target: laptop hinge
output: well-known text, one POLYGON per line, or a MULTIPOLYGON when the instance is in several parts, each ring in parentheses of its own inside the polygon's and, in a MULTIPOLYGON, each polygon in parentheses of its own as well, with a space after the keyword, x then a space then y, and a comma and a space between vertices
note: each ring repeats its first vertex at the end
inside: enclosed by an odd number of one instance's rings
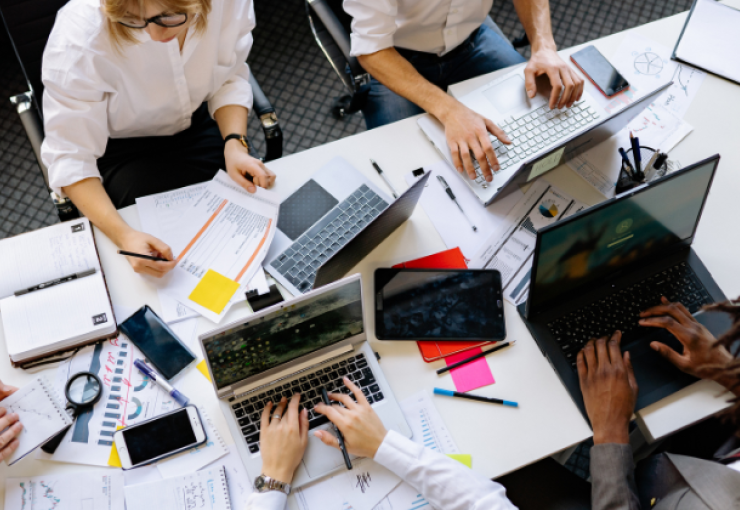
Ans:
POLYGON ((227 399, 232 397, 239 398, 258 391, 288 379, 294 378, 297 375, 315 370, 318 366, 334 360, 354 350, 354 344, 349 344, 339 349, 333 350, 318 358, 300 365, 292 372, 282 374, 275 378, 271 378, 266 381, 261 381, 239 386, 235 388, 227 393, 223 393, 218 397, 227 399), (251 385, 257 384, 256 387, 251 385))

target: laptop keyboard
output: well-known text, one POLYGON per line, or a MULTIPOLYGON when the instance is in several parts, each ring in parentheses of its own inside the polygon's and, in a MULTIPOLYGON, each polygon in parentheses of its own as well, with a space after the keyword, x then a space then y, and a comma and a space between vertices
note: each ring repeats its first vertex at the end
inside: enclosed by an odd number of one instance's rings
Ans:
POLYGON ((548 324, 548 328, 575 370, 576 364, 576 355, 589 340, 612 334, 616 329, 623 332, 623 343, 629 343, 631 339, 642 327, 638 324, 640 312, 659 304, 662 295, 672 302, 682 302, 691 313, 698 311, 703 305, 711 303, 712 299, 693 271, 686 263, 682 262, 661 272, 594 302, 585 307, 570 313, 548 324))
POLYGON ((302 293, 312 289, 316 276, 316 272, 323 263, 346 244, 363 228, 381 213, 389 204, 367 186, 363 185, 335 207, 274 260, 270 265, 302 293))
MULTIPOLYGON (((500 172, 516 165, 522 160, 553 144, 573 132, 597 120, 599 116, 595 109, 583 101, 575 103, 571 108, 555 109, 551 110, 548 105, 543 106, 518 118, 508 117, 498 126, 506 132, 512 143, 508 146, 503 144, 495 136, 489 135, 500 166, 500 172)), ((486 182, 478 163, 474 158, 474 165, 477 175, 474 181, 476 185, 484 189, 493 183, 486 182)))
POLYGON ((294 393, 301 392, 300 408, 308 408, 309 429, 313 429, 329 421, 326 417, 315 412, 314 407, 321 402, 321 387, 326 388, 327 392, 343 393, 348 395, 356 401, 355 397, 344 384, 342 378, 346 376, 362 389, 363 393, 371 404, 384 400, 384 396, 364 355, 360 353, 339 361, 334 361, 323 368, 307 374, 302 374, 293 380, 281 381, 268 389, 262 388, 258 393, 239 400, 234 396, 230 400, 233 413, 251 453, 259 453, 259 435, 262 412, 268 402, 279 403, 282 397, 291 398, 294 393))

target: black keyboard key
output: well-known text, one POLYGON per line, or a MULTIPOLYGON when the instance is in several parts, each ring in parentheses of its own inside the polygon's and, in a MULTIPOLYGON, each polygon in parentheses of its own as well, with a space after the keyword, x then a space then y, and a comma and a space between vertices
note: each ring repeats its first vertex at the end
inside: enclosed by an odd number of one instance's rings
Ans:
POLYGON ((249 418, 245 417, 238 420, 238 422, 240 426, 245 426, 249 425, 250 421, 249 418))
POLYGON ((355 357, 355 359, 359 360, 364 358, 364 354, 362 353, 358 353, 355 357))
POLYGON ((254 397, 251 397, 249 401, 251 402, 249 403, 254 403, 258 401, 259 400, 257 396, 252 396, 254 397))
MULTIPOLYGON (((326 416, 320 414, 316 414, 313 418, 309 420, 309 428, 314 428, 322 425, 329 422, 329 419, 325 417, 326 416)), ((315 411, 311 411, 312 414, 315 411)))
POLYGON ((334 380, 338 378, 339 376, 338 372, 337 371, 333 371, 328 374, 328 375, 331 380, 334 380))
POLYGON ((384 396, 382 393, 383 392, 379 392, 375 394, 374 393, 373 397, 376 403, 382 400, 383 400, 384 396))
POLYGON ((305 392, 310 390, 311 386, 311 385, 307 383, 302 383, 300 387, 302 391, 304 391, 305 392))
POLYGON ((311 390, 306 393, 306 398, 311 399, 315 398, 317 395, 317 391, 313 390, 311 390))
POLYGON ((308 378, 304 376, 299 378, 299 382, 303 383, 307 382, 308 378))
POLYGON ((320 382, 325 384, 329 382, 330 379, 329 378, 327 375, 321 375, 319 378, 320 382))
POLYGON ((299 385, 300 384, 298 380, 295 380, 291 382, 291 386, 293 386, 294 387, 299 385))
POLYGON ((366 397, 370 395, 370 390, 367 388, 362 388, 362 391, 363 393, 366 397))
POLYGON ((250 453, 258 453, 259 451, 259 445, 257 444, 248 445, 250 453))
POLYGON ((257 443, 259 440, 259 433, 256 433, 246 437, 245 438, 248 444, 257 443))
POLYGON ((234 405, 233 403, 232 408, 236 410, 237 409, 239 409, 242 405, 242 403, 240 402, 235 404, 234 405))
POLYGON ((257 401, 259 402, 256 402, 254 406, 255 406, 256 410, 260 410, 264 409, 265 405, 265 403, 261 401, 257 401))
POLYGON ((260 421, 261 417, 261 414, 259 413, 254 413, 250 415, 250 418, 252 422, 256 422, 260 421))
POLYGON ((266 398, 266 393, 262 393, 258 395, 258 397, 260 400, 264 400, 265 396, 266 398))
POLYGON ((315 379, 311 379, 311 387, 316 388, 314 387, 319 387, 321 384, 319 380, 314 378, 315 379))
POLYGON ((290 399, 292 396, 292 392, 288 391, 284 391, 282 394, 283 397, 290 399))
POLYGON ((249 426, 242 428, 242 431, 243 435, 247 436, 257 431, 256 426, 252 425, 249 425, 249 426))
POLYGON ((331 365, 331 368, 335 370, 339 368, 339 364, 338 363, 331 365))
POLYGON ((374 401, 372 396, 367 396, 366 398, 369 404, 372 404, 374 401))
POLYGON ((339 376, 343 376, 347 375, 348 372, 346 368, 342 367, 338 369, 337 372, 339 376))
MULTIPOLYGON (((316 375, 314 374, 309 374, 308 377, 308 379, 312 379, 316 378, 316 375)), ((303 379, 302 377, 301 379, 303 379)), ((303 380, 302 382, 304 382, 303 380)))
POLYGON ((375 393, 380 391, 379 385, 375 384, 369 387, 370 392, 375 393))
POLYGON ((367 361, 365 360, 359 360, 357 363, 357 367, 360 368, 362 368, 367 367, 367 361))
POLYGON ((353 372, 357 370, 357 366, 353 363, 350 363, 348 366, 348 370, 351 372, 353 372))
POLYGON ((249 414, 254 413, 255 411, 255 406, 253 405, 248 405, 244 407, 244 411, 249 414))
POLYGON ((243 409, 238 409, 234 411, 235 416, 238 418, 242 417, 245 414, 243 409))

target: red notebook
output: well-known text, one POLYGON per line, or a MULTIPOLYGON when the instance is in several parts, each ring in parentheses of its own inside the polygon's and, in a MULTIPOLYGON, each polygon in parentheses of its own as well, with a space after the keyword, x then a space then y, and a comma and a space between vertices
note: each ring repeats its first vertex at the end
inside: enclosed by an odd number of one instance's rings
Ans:
MULTIPOLYGON (((470 342, 450 341, 418 341, 417 344, 424 360, 429 363, 454 354, 475 348, 494 344, 497 342, 474 341, 470 342)), ((418 268, 441 269, 467 269, 467 265, 464 257, 459 248, 455 248, 449 250, 403 263, 392 266, 395 268, 418 268)))

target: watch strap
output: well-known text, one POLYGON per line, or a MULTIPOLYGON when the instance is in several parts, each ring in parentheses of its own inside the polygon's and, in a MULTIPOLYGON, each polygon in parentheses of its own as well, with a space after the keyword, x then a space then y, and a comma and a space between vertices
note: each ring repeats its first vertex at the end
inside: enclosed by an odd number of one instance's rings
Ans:
POLYGON ((226 143, 230 140, 232 139, 236 139, 240 141, 243 146, 248 150, 250 149, 247 137, 244 135, 233 133, 228 135, 224 138, 224 143, 226 143))
POLYGON ((254 488, 259 492, 277 491, 285 493, 287 495, 289 495, 291 490, 291 485, 272 478, 265 475, 261 475, 255 479, 254 488))

